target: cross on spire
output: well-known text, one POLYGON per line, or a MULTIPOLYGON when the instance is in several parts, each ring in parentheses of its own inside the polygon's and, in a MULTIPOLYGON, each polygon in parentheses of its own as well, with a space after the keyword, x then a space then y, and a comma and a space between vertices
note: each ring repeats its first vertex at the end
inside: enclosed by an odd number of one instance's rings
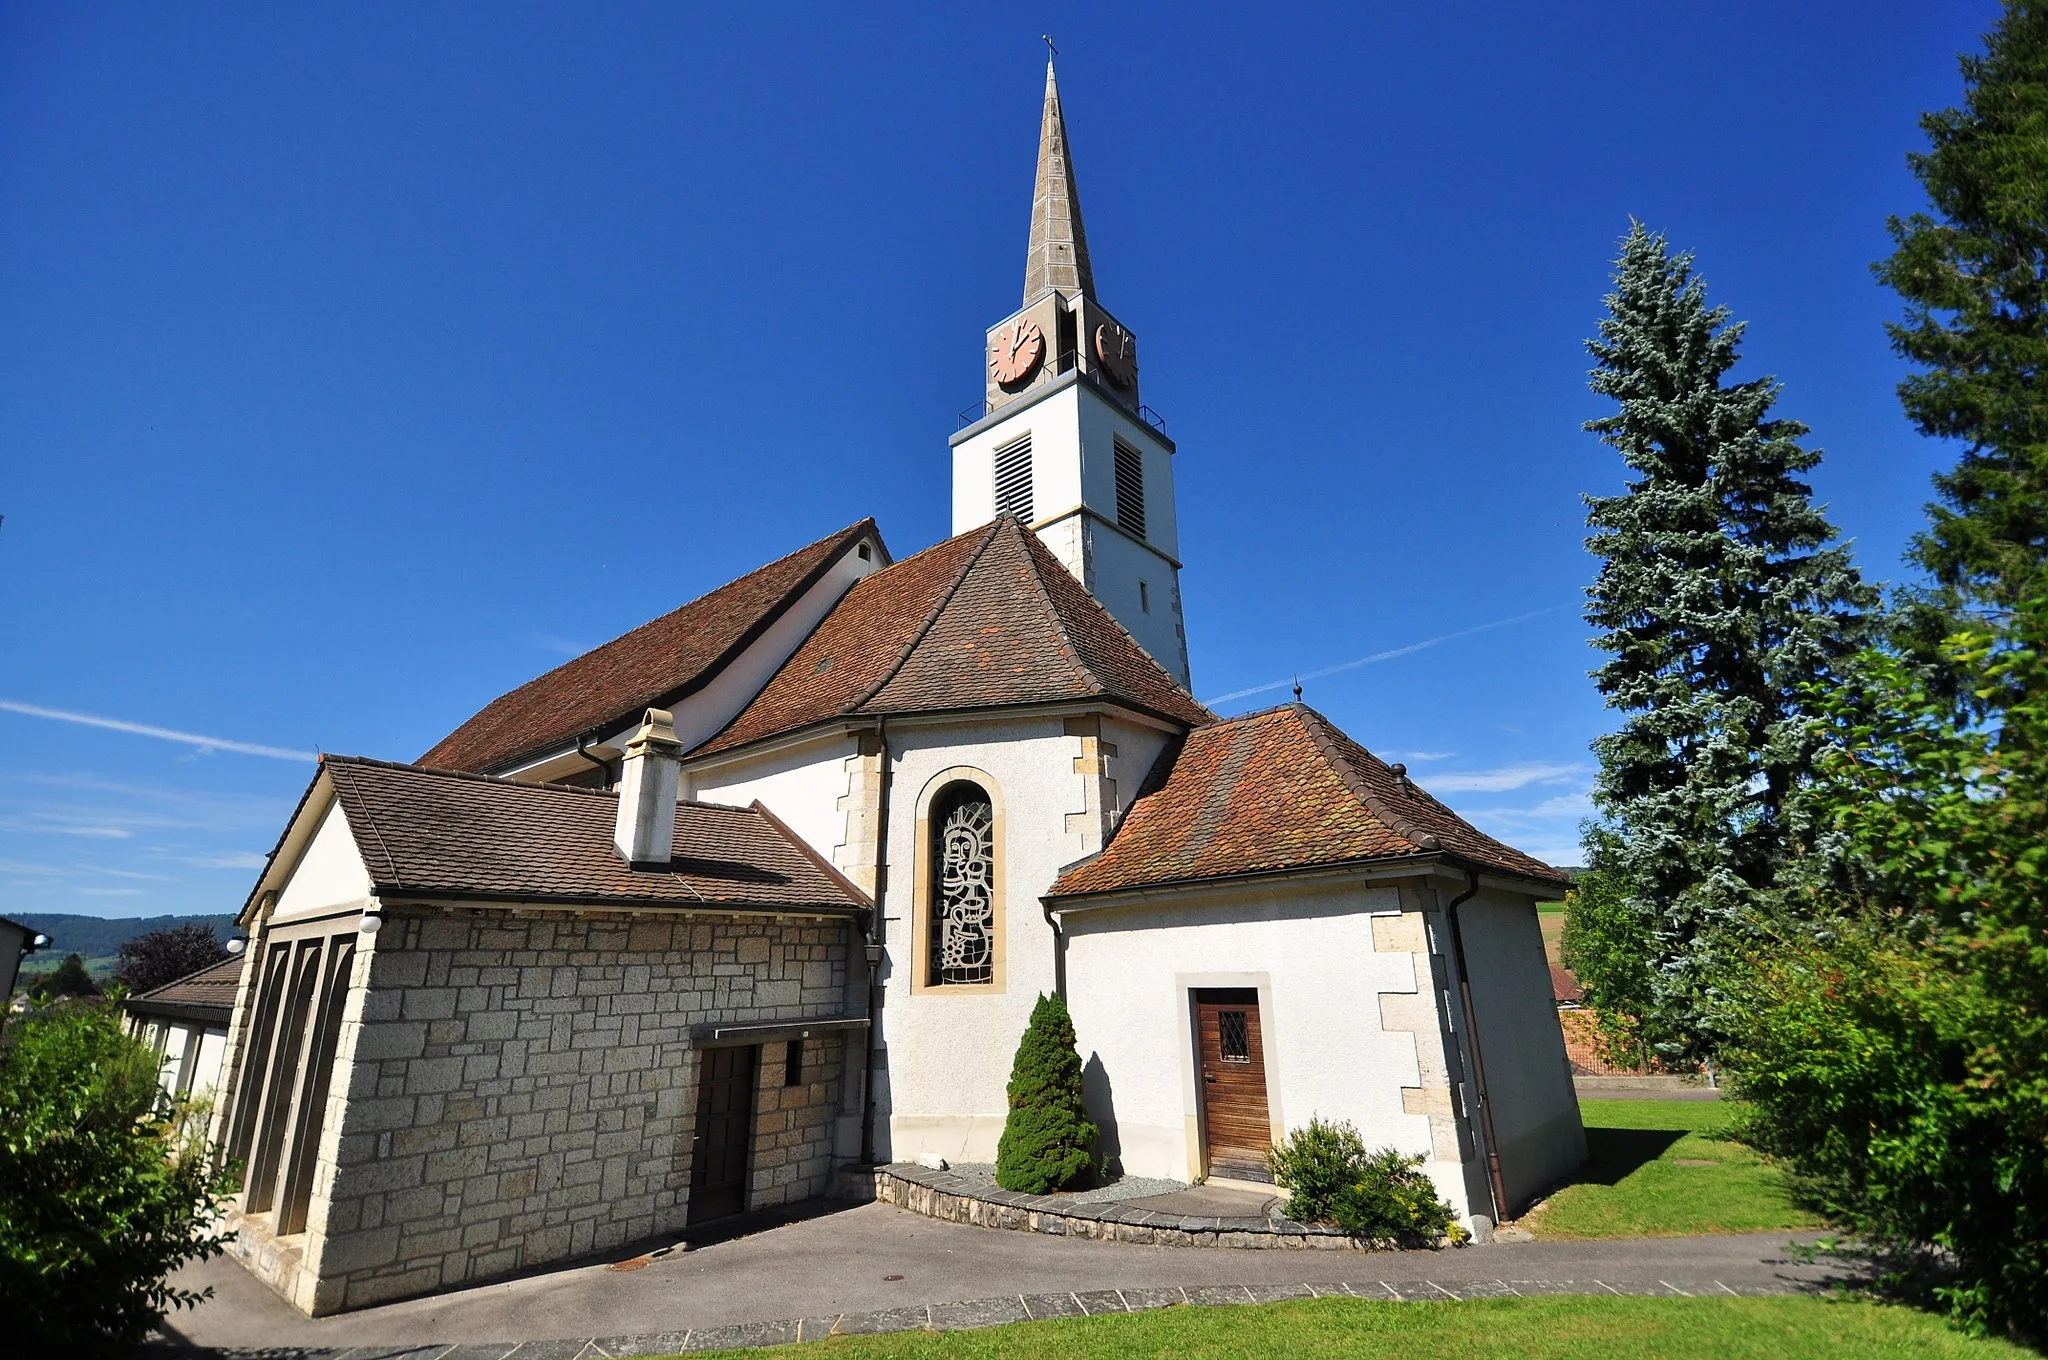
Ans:
MULTIPOLYGON (((1094 286, 1053 63, 1049 55, 1047 70, 1024 292, 1025 306, 1050 291, 1079 294, 1093 300, 1094 286)), ((1053 50, 1049 34, 1045 36, 1049 51, 1053 50)))

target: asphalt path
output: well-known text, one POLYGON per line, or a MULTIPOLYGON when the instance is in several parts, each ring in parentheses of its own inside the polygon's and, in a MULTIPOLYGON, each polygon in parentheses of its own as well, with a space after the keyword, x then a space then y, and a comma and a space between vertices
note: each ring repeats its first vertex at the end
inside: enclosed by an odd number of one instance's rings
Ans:
POLYGON ((880 1203, 851 1207, 816 1205, 811 1217, 759 1226, 666 1255, 573 1266, 321 1319, 305 1319, 230 1259, 188 1265, 172 1277, 178 1286, 215 1291, 208 1301, 168 1319, 165 1342, 191 1347, 268 1350, 534 1342, 558 1339, 679 1334, 787 1319, 828 1318, 994 1298, 1170 1288, 1352 1284, 1356 1293, 1385 1287, 1382 1297, 1471 1296, 1489 1293, 1776 1293, 1824 1287, 1841 1269, 1801 1264, 1786 1249, 1794 1234, 1496 1244, 1439 1251, 1381 1252, 1149 1247, 946 1224, 880 1203))

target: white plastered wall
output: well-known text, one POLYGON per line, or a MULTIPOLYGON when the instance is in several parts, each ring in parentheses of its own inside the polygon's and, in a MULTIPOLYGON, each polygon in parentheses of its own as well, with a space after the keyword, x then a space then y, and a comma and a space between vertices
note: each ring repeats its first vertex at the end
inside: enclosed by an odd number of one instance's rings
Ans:
POLYGON ((1472 991, 1487 1089, 1507 1199, 1514 1212, 1578 1166, 1586 1156, 1586 1143, 1551 985, 1534 898, 1485 889, 1457 909, 1472 991))
POLYGON ((1003 1124, 1010 1067, 1036 998, 1054 989, 1053 938, 1039 901, 1063 867, 1101 848, 1104 808, 1120 817, 1164 741, 1164 735, 1135 722, 1052 714, 889 728, 892 775, 888 884, 882 907, 888 954, 881 1030, 887 1061, 877 1086, 885 1156, 900 1161, 931 1151, 955 1161, 992 1162, 1003 1124), (1001 813, 1001 985, 988 991, 915 989, 914 915, 922 906, 917 900, 918 818, 939 786, 959 774, 985 776, 1001 813))
MULTIPOLYGON (((1417 1046, 1436 1037, 1384 1026, 1383 996, 1416 997, 1427 1012, 1432 976, 1427 952, 1375 948, 1374 919, 1400 920, 1404 897, 1395 887, 1341 881, 1205 892, 1066 914, 1068 993, 1095 1114, 1105 1129, 1105 1147, 1129 1174, 1191 1180, 1203 1172, 1190 992, 1205 987, 1257 987, 1270 1115, 1276 1140, 1316 1116, 1355 1123, 1370 1147, 1392 1146, 1425 1157, 1424 1166, 1461 1219, 1473 1212, 1455 1139, 1433 1139, 1430 1116, 1415 1095, 1448 1096, 1439 1059, 1425 1066, 1417 1046)), ((1418 919, 1414 931, 1388 933, 1424 942, 1418 919)))
POLYGON ((331 912, 338 908, 367 905, 373 886, 338 801, 330 799, 311 839, 290 872, 269 919, 274 925, 331 912))
POLYGON ((758 800, 820 855, 832 861, 845 838, 846 815, 839 802, 848 790, 847 760, 856 753, 857 741, 852 734, 834 733, 828 736, 737 760, 706 766, 685 765, 683 779, 684 795, 698 801, 744 806, 758 800))

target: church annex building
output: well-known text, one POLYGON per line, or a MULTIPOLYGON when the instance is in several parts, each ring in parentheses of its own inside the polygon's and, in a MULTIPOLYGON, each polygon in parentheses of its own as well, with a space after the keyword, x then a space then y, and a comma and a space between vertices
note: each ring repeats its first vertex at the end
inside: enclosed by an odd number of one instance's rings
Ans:
POLYGON ((831 1191, 841 1167, 938 1155, 960 1163, 993 1161, 1011 1060, 1038 994, 1063 991, 1075 1019, 1103 1161, 1134 1176, 1260 1181, 1271 1144, 1318 1114, 1417 1155, 1460 1216, 1482 1234, 1580 1162, 1585 1147, 1532 904, 1561 892, 1559 872, 1483 834, 1301 702, 1222 721, 1191 696, 1178 576, 1173 445, 1141 402, 1136 339, 1097 299, 1057 91, 1048 66, 1023 306, 988 331, 986 409, 952 439, 954 537, 899 560, 870 519, 809 544, 497 698, 412 764, 325 757, 240 915, 250 942, 228 1033, 214 1137, 246 1167, 234 1254, 300 1310, 321 1315, 501 1276, 831 1191))

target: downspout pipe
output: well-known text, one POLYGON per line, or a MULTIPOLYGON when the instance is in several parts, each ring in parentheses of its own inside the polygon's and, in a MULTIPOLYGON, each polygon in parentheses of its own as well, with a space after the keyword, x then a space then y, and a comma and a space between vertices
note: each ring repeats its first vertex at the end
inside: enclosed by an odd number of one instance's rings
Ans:
POLYGON ((589 736, 578 736, 575 750, 579 756, 592 764, 600 774, 602 788, 607 789, 613 788, 616 782, 612 777, 609 763, 588 749, 589 736))
POLYGON ((1062 926, 1050 899, 1041 897, 1042 912, 1053 936, 1053 956, 1055 992, 1064 1004, 1067 998, 1066 971, 1066 943, 1062 926))
POLYGON ((886 731, 886 717, 877 719, 875 734, 880 760, 875 858, 874 909, 869 915, 864 945, 868 974, 867 997, 867 1047, 860 1155, 862 1165, 873 1166, 876 1160, 875 1138, 877 1113, 876 1081, 880 1059, 879 1013, 882 1008, 880 973, 886 945, 884 915, 888 881, 888 848, 892 779, 892 765, 886 731))
POLYGON ((1478 872, 1467 867, 1467 887, 1444 906, 1460 993, 1462 1011, 1471 1055, 1473 1083, 1478 1110, 1496 1224, 1502 1222, 1508 1209, 1486 1081, 1485 1070, 1467 961, 1457 909, 1476 895, 1480 887, 1478 872))

